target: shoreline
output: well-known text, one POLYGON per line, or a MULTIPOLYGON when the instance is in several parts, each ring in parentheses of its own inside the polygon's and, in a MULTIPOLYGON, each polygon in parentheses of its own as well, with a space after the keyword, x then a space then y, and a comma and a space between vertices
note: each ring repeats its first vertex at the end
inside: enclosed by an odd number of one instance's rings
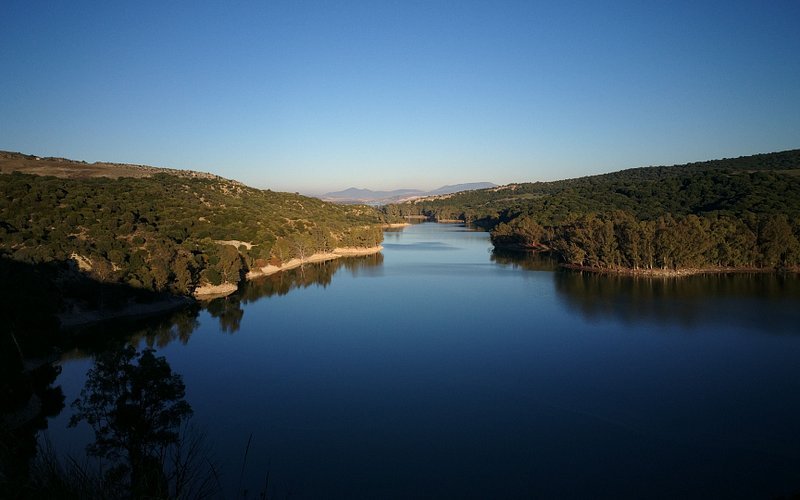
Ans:
MULTIPOLYGON (((239 290, 239 284, 227 282, 219 285, 207 285, 197 288, 191 296, 168 296, 151 303, 132 303, 120 308, 103 310, 87 310, 77 309, 57 314, 61 331, 72 332, 109 321, 135 319, 157 316, 178 310, 199 302, 204 302, 227 296, 239 290)), ((800 273, 800 268, 793 268, 778 270, 767 268, 745 267, 718 267, 671 269, 648 269, 602 268, 569 264, 559 264, 560 268, 571 271, 585 272, 599 275, 662 279, 677 278, 708 274, 777 274, 800 273)), ((384 250, 382 245, 371 247, 340 247, 328 252, 315 253, 304 259, 294 258, 279 266, 271 265, 247 272, 244 279, 251 280, 289 270, 308 264, 318 263, 345 257, 352 257, 376 254, 384 250)), ((531 251, 530 248, 512 248, 504 246, 499 248, 518 251, 531 251)), ((398 224, 404 226, 409 224, 398 224)))
MULTIPOLYGON (((91 310, 75 309, 55 315, 59 322, 59 331, 73 333, 78 330, 111 321, 137 319, 158 316, 173 312, 200 302, 205 302, 230 295, 239 289, 239 285, 227 282, 219 285, 206 285, 197 288, 191 296, 170 295, 149 303, 131 303, 119 308, 100 310, 91 310)), ((313 254, 305 259, 292 259, 280 266, 269 265, 255 271, 248 272, 244 279, 249 280, 296 268, 306 264, 323 262, 345 257, 351 257, 376 254, 383 250, 382 246, 378 245, 374 247, 344 247, 336 248, 329 252, 313 254)))
MULTIPOLYGON (((758 267, 727 267, 721 266, 673 269, 651 268, 640 268, 636 269, 620 267, 616 268, 608 268, 559 263, 558 267, 562 269, 611 276, 643 277, 650 278, 677 278, 707 274, 781 274, 800 273, 800 267, 794 267, 781 269, 758 267)), ((495 250, 503 250, 520 253, 549 254, 551 250, 545 246, 540 247, 511 244, 505 245, 493 245, 495 250)))
POLYGON ((197 287, 192 294, 194 298, 202 300, 211 300, 218 297, 224 297, 234 292, 239 288, 235 283, 226 282, 219 285, 213 285, 209 284, 197 287))
POLYGON ((634 269, 620 268, 616 269, 602 268, 569 264, 559 264, 561 268, 573 271, 589 272, 595 274, 601 274, 617 276, 642 277, 651 278, 678 278, 698 275, 711 274, 769 274, 792 273, 800 272, 798 269, 775 270, 776 269, 747 267, 746 268, 726 267, 691 268, 679 269, 634 269))
MULTIPOLYGON (((352 257, 376 254, 383 250, 383 246, 378 245, 373 247, 338 247, 329 252, 315 253, 304 259, 294 258, 287 261, 279 266, 269 265, 248 271, 245 277, 247 281, 299 267, 306 264, 318 263, 345 257, 352 257)), ((238 290, 239 286, 230 282, 215 286, 209 285, 198 287, 193 294, 195 299, 205 301, 227 296, 238 290)))

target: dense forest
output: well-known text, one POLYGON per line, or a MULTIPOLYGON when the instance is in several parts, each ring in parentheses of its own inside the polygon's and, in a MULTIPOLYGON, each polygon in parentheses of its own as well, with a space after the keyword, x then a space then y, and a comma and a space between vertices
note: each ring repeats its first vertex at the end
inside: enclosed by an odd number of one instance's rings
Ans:
POLYGON ((131 299, 131 291, 143 298, 153 294, 190 295, 200 286, 208 284, 237 283, 250 270, 343 247, 374 247, 382 241, 383 214, 372 207, 336 205, 296 194, 260 190, 211 175, 178 175, 154 171, 143 177, 118 177, 70 178, 13 173, 0 175, 0 263, 6 263, 0 271, 4 278, 4 286, 15 282, 21 270, 35 269, 38 276, 57 290, 51 295, 62 298, 66 291, 92 302, 83 306, 96 307, 131 299), (90 282, 120 285, 106 288, 103 294, 81 293, 79 289, 90 282))
POLYGON ((492 240, 496 247, 551 251, 569 266, 615 271, 665 270, 760 269, 797 270, 800 264, 800 149, 783 152, 665 167, 645 167, 563 181, 515 184, 383 207, 388 217, 422 215, 435 220, 456 219, 472 222, 492 230, 492 240))

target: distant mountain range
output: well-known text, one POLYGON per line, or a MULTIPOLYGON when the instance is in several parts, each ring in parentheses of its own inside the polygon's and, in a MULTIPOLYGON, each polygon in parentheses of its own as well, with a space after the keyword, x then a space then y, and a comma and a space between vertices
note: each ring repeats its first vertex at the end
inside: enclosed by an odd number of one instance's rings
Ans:
POLYGON ((318 197, 323 200, 338 203, 361 203, 374 205, 400 202, 425 197, 450 194, 465 191, 497 187, 496 184, 489 182, 478 182, 476 183, 467 183, 452 185, 446 185, 431 191, 426 191, 415 189, 400 189, 389 191, 375 191, 368 189, 362 189, 353 187, 340 191, 326 193, 318 197))

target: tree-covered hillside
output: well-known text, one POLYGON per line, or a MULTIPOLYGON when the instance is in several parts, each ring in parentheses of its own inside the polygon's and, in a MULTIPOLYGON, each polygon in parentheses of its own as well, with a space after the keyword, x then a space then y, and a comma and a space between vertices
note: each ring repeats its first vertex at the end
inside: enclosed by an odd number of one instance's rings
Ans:
POLYGON ((339 247, 375 246, 382 240, 382 213, 365 206, 341 206, 294 194, 264 191, 213 176, 194 176, 153 173, 149 177, 93 178, 62 178, 16 173, 0 175, 0 258, 31 264, 53 263, 67 273, 70 267, 101 282, 126 284, 136 289, 187 295, 203 284, 237 283, 246 270, 339 247))
POLYGON ((792 268, 800 264, 800 149, 784 152, 666 167, 646 167, 563 181, 516 184, 384 207, 387 216, 423 214, 434 219, 460 219, 480 224, 493 230, 492 237, 496 246, 553 250, 569 265, 606 269, 792 268))

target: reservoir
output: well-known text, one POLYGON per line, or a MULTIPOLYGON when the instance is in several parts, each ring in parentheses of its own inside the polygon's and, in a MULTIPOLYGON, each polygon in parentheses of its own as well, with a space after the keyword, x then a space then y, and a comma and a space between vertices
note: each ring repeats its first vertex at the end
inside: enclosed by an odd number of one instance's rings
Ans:
MULTIPOLYGON (((667 280, 603 276, 561 270, 543 257, 493 253, 488 234, 458 225, 424 223, 385 233, 382 254, 311 265, 248 283, 240 292, 134 333, 130 340, 139 350, 151 346, 184 381, 193 426, 203 434, 225 498, 257 497, 266 490, 268 498, 770 498, 800 494, 800 282, 795 275, 710 275, 667 280)), ((95 353, 88 349, 64 353, 54 385, 62 388, 66 405, 41 434, 59 453, 80 456, 95 436, 85 421, 70 429, 71 402, 80 396, 95 353)))

